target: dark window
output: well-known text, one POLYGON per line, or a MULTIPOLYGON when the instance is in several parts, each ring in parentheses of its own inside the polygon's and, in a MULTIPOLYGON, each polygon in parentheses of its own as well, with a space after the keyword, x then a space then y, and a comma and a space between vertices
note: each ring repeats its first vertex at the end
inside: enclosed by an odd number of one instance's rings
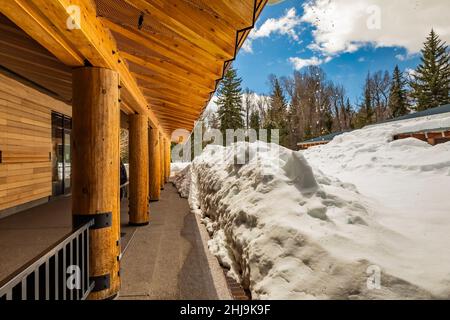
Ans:
POLYGON ((70 145, 71 141, 71 118, 55 112, 53 112, 52 115, 52 191, 53 196, 56 196, 70 193, 71 183, 71 149, 70 145))

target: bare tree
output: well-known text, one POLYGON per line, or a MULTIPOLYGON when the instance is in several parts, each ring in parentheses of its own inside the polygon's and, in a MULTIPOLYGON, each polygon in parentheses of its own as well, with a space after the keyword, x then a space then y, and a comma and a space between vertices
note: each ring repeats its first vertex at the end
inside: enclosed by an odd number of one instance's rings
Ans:
POLYGON ((244 104, 245 122, 246 129, 249 129, 250 117, 252 111, 253 105, 254 92, 252 91, 248 88, 246 88, 244 92, 244 97, 243 95, 244 100, 244 104))

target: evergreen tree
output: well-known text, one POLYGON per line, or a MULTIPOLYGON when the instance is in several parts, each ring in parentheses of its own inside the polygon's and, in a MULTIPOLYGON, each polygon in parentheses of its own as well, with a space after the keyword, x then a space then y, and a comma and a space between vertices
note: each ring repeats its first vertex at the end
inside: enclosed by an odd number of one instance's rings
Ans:
POLYGON ((362 113, 360 120, 361 120, 361 125, 364 126, 372 123, 373 122, 374 110, 372 103, 371 81, 371 79, 370 72, 367 77, 364 89, 364 101, 361 109, 362 113))
POLYGON ((261 128, 260 117, 258 110, 253 110, 250 115, 249 126, 251 129, 258 130, 261 128))
POLYGON ((331 112, 327 110, 324 114, 324 128, 322 134, 328 134, 332 133, 334 120, 333 116, 331 112))
POLYGON ((225 135, 226 129, 242 129, 244 126, 242 104, 242 99, 241 95, 242 91, 241 86, 242 79, 238 77, 235 69, 230 66, 224 77, 218 90, 218 98, 217 102, 218 108, 218 117, 220 121, 220 129, 225 135))
POLYGON ((354 113, 349 98, 347 98, 347 101, 345 107, 345 127, 344 127, 347 131, 348 129, 352 130, 355 128, 353 120, 353 115, 354 113))
POLYGON ((393 73, 392 81, 390 89, 388 106, 391 116, 395 118, 408 114, 409 110, 408 109, 407 92, 405 88, 406 82, 401 71, 398 66, 396 66, 393 73))
MULTIPOLYGON (((278 129, 279 133, 280 144, 284 146, 288 145, 287 115, 287 102, 282 88, 279 81, 277 77, 272 77, 271 81, 272 83, 272 92, 270 98, 269 108, 267 114, 266 121, 264 125, 264 128, 269 130, 278 129)), ((270 132, 268 135, 270 136, 270 132)))
POLYGON ((446 43, 439 39, 439 36, 432 30, 426 41, 422 50, 422 54, 421 63, 416 70, 412 84, 413 91, 412 95, 415 99, 417 104, 416 109, 420 111, 450 103, 449 95, 450 77, 450 70, 449 55, 446 43))

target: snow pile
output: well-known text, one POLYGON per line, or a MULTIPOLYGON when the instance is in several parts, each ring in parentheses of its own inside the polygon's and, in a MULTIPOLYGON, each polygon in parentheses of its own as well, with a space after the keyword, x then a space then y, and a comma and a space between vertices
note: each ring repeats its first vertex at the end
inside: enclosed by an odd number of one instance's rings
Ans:
POLYGON ((172 162, 171 164, 170 173, 171 171, 171 176, 175 176, 176 175, 181 171, 190 165, 190 162, 172 162))
MULTIPOLYGON (((395 245, 400 251, 391 253, 395 259, 387 259, 382 246, 371 252, 372 259, 392 273, 400 276, 407 281, 412 282, 438 296, 448 298, 450 294, 450 202, 449 198, 450 182, 450 143, 441 144, 434 146, 413 138, 393 141, 393 136, 398 133, 415 132, 423 130, 450 127, 450 113, 433 116, 372 126, 336 137, 333 141, 326 145, 304 151, 304 156, 317 170, 321 170, 327 175, 355 185, 359 192, 371 200, 373 216, 382 227, 396 233, 400 239, 395 245)), ((390 239, 379 233, 379 239, 385 241, 390 239)))
POLYGON ((450 143, 432 147, 420 141, 409 139, 392 142, 393 134, 421 129, 450 126, 450 118, 437 117, 371 127, 338 137, 331 143, 302 153, 279 148, 279 155, 267 144, 260 142, 251 144, 239 143, 231 147, 210 146, 175 178, 175 183, 182 194, 188 196, 192 210, 202 216, 212 239, 209 244, 210 250, 218 257, 222 264, 230 269, 229 273, 250 290, 254 299, 361 299, 450 298, 450 203, 447 199, 450 188, 450 143), (244 164, 237 164, 237 154, 252 154, 258 148, 258 153, 244 164), (377 279, 381 280, 381 286, 377 287, 377 279))
POLYGON ((189 194, 191 183, 191 176, 190 172, 191 168, 190 163, 187 163, 187 167, 186 165, 182 170, 177 171, 171 180, 177 189, 181 197, 186 198, 190 195, 189 194))

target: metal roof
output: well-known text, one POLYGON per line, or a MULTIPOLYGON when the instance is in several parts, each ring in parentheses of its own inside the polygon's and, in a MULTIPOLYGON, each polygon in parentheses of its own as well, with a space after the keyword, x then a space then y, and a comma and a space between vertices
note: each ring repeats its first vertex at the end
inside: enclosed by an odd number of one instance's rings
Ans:
POLYGON ((403 116, 387 120, 377 123, 378 124, 393 122, 397 121, 410 119, 417 118, 434 115, 445 113, 450 113, 450 104, 446 104, 448 105, 445 105, 433 108, 418 112, 413 113, 403 116))
MULTIPOLYGON (((450 104, 445 105, 441 106, 422 111, 413 113, 403 116, 387 120, 374 124, 372 125, 376 125, 398 121, 423 117, 440 114, 446 113, 450 113, 450 104)), ((335 137, 347 132, 350 132, 352 130, 346 131, 333 133, 308 140, 297 144, 300 145, 310 143, 326 141, 331 141, 335 137)))
POLYGON ((305 142, 298 143, 298 145, 310 143, 316 142, 329 141, 333 140, 333 138, 340 135, 351 131, 341 131, 343 132, 338 132, 318 137, 309 140, 303 141, 305 142))

